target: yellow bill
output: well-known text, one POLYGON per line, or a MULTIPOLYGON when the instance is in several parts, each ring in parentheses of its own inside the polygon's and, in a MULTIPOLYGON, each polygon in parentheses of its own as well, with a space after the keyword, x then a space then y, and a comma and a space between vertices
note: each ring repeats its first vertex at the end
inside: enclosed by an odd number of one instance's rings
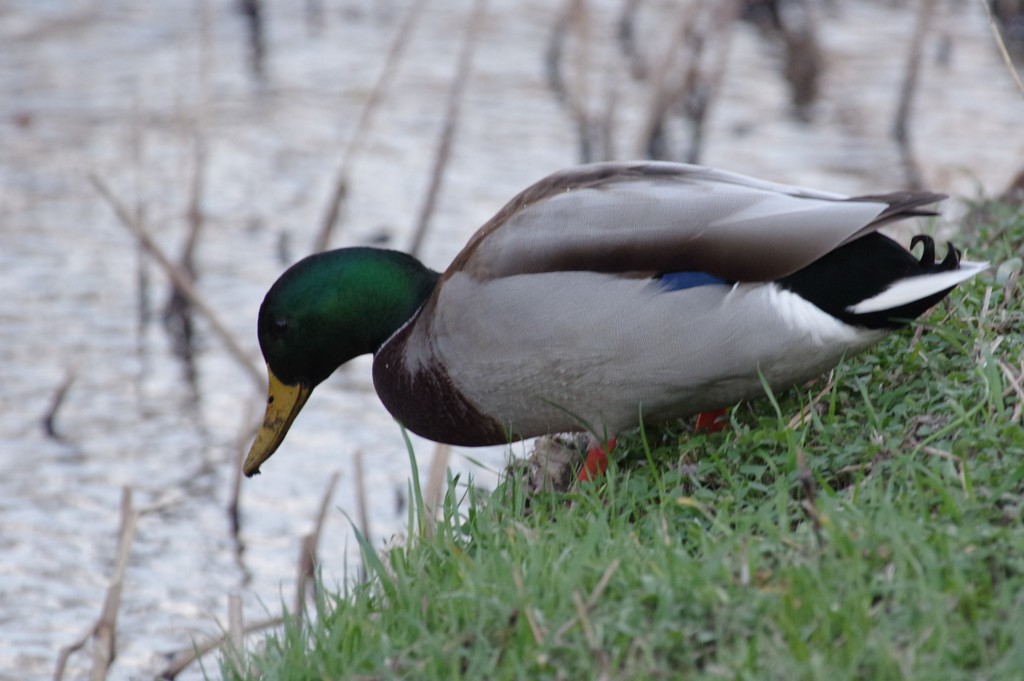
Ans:
POLYGON ((264 420, 257 434, 243 465, 243 472, 248 477, 258 473, 261 465, 272 456, 283 440, 295 418, 310 396, 312 389, 301 384, 293 385, 286 385, 277 378, 268 366, 269 383, 267 404, 264 420))

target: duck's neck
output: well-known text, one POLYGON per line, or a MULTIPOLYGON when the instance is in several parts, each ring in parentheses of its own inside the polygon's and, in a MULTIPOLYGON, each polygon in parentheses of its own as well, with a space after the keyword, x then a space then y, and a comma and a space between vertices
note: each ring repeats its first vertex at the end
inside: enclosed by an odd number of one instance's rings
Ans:
POLYGON ((350 335, 362 340, 361 353, 374 352, 417 312, 434 290, 440 275, 409 255, 395 251, 365 248, 361 249, 346 249, 344 256, 345 264, 338 269, 344 271, 344 281, 337 280, 333 287, 334 295, 331 303, 336 312, 334 317, 338 322, 337 334, 350 335))

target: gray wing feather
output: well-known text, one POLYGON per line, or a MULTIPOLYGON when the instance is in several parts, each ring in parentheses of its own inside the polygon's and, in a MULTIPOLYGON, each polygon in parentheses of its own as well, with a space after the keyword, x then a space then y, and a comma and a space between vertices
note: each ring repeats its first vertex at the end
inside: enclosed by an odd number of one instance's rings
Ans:
POLYGON ((685 163, 596 163, 553 174, 522 192, 477 233, 449 269, 463 271, 481 279, 553 271, 654 272, 699 270, 733 281, 763 281, 781 278, 807 265, 846 242, 874 230, 889 220, 923 213, 915 208, 943 197, 934 194, 906 192, 866 197, 851 197, 769 182, 685 163))

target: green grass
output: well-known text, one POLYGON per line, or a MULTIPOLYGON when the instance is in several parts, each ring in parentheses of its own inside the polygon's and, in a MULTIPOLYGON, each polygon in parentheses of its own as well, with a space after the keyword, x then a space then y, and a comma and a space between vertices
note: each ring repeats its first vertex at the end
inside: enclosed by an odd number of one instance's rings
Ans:
MULTIPOLYGON (((525 497, 513 479, 491 494, 451 480, 441 519, 429 539, 411 522, 414 538, 382 555, 363 545, 371 580, 323 598, 313 625, 270 634, 241 672, 222 662, 224 677, 243 679, 864 679, 1020 679, 1024 669, 1024 437, 1019 417, 1024 319, 1019 282, 1006 289, 989 274, 961 288, 930 316, 919 339, 911 328, 837 368, 831 386, 826 380, 733 409, 730 427, 718 434, 692 435, 687 426, 628 434, 619 440, 618 459, 605 479, 570 493, 525 497), (804 409, 808 418, 786 427, 804 409)), ((1006 210, 961 239, 973 242, 970 257, 1005 262, 1024 244, 1024 216, 1006 210)))

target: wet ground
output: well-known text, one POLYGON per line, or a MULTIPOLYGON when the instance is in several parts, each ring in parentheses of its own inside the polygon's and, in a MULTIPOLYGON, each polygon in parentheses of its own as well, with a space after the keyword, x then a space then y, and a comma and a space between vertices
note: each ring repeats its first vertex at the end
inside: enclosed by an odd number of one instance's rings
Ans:
MULTIPOLYGON (((130 487, 142 512, 125 577, 112 679, 147 678, 163 668, 163 655, 221 631, 229 593, 242 596, 247 620, 259 619, 292 601, 300 535, 309 531, 329 473, 342 473, 321 540, 322 571, 328 584, 351 577, 357 555, 345 513, 356 515, 354 452, 364 454, 373 541, 378 544, 403 528, 409 464, 399 430, 374 397, 366 357, 322 385, 261 477, 242 483, 240 556, 226 510, 238 457, 262 407, 263 394, 202 317, 196 317, 190 359, 181 358, 162 318, 169 291, 166 275, 144 254, 89 178, 102 181, 175 260, 183 250, 193 203, 202 219, 193 259, 199 292, 256 366, 255 316, 264 292, 285 265, 311 250, 349 142, 409 3, 395 1, 266 3, 264 77, 253 76, 245 22, 232 2, 170 2, 21 0, 0 5, 0 480, 0 679, 49 678, 59 649, 87 631, 97 620, 114 563, 122 488, 130 487)), ((822 59, 821 94, 807 123, 795 119, 781 74, 779 43, 746 23, 733 28, 719 92, 708 113, 701 162, 769 178, 845 192, 896 190, 906 181, 890 132, 916 18, 909 3, 813 3, 822 59)), ((548 172, 579 161, 577 128, 548 85, 544 58, 563 3, 494 0, 487 5, 440 195, 421 255, 429 265, 442 269, 472 233, 515 192, 548 172)), ((939 2, 924 44, 911 131, 925 186, 966 196, 1000 192, 1024 163, 1024 101, 998 57, 979 3, 939 2)), ((474 2, 427 3, 413 26, 376 114, 365 130, 332 246, 379 243, 406 249, 427 189, 462 41, 474 2)), ((652 97, 649 83, 632 80, 615 38, 621 2, 589 2, 565 45, 563 74, 571 92, 593 115, 613 111, 612 155, 636 158, 652 97)), ((671 2, 640 3, 639 47, 655 65, 684 13, 671 2)), ((492 486, 508 452, 500 449, 455 451, 452 469, 492 486)), ((68 677, 84 677, 90 658, 83 652, 71 658, 68 677)), ((413 439, 423 471, 434 445, 413 439)))

